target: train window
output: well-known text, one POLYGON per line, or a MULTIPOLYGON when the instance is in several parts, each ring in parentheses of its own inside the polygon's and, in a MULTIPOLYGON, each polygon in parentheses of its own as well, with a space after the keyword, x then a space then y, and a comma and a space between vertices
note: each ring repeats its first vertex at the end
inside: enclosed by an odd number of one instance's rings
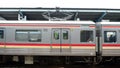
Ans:
POLYGON ((84 31, 81 31, 81 37, 80 35, 81 42, 93 42, 93 31, 86 30, 82 30, 84 31))
POLYGON ((29 34, 29 41, 34 42, 40 42, 41 40, 41 31, 37 31, 33 30, 35 31, 30 31, 29 34))
POLYGON ((106 42, 111 43, 116 42, 116 31, 104 31, 104 42, 106 42))
POLYGON ((0 39, 3 39, 4 37, 4 31, 2 30, 0 30, 0 39))
POLYGON ((28 31, 17 30, 16 33, 16 40, 19 41, 28 41, 28 31))
POLYGON ((35 30, 17 30, 16 33, 16 38, 14 38, 18 41, 25 41, 36 42, 40 42, 41 40, 41 31, 35 30))
POLYGON ((57 40, 59 39, 59 32, 58 31, 54 31, 54 39, 57 40))
POLYGON ((63 31, 63 38, 64 40, 68 40, 68 31, 63 31))

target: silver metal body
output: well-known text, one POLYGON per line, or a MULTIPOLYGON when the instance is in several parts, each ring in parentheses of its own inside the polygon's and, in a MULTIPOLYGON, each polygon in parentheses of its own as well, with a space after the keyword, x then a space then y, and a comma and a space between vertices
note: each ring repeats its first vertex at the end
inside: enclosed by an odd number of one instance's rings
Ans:
POLYGON ((90 47, 86 45, 93 44, 95 45, 95 26, 94 28, 95 24, 92 22, 72 21, 51 21, 26 21, 0 21, 0 30, 3 30, 4 32, 4 39, 0 39, 1 44, 0 51, 0 55, 35 55, 52 56, 96 56, 96 46, 90 47), (40 30, 42 32, 41 37, 41 42, 37 42, 21 41, 16 41, 15 35, 16 37, 16 31, 18 30, 40 30), (89 30, 93 31, 93 42, 80 42, 80 31, 84 31, 83 30, 89 30), (55 40, 54 37, 54 31, 57 31, 59 34, 59 39, 55 40), (67 32, 68 37, 66 38, 68 39, 63 38, 63 34, 67 32), (26 46, 26 44, 29 44, 33 46, 26 46), (40 44, 42 46, 36 46, 36 44, 40 44), (94 27, 89 27, 92 25, 94 27), (79 44, 82 45, 82 46, 77 45, 79 44), (39 25, 34 25, 34 24, 38 24, 39 25), (18 44, 22 44, 22 46, 20 45, 18 44), (86 46, 83 46, 84 44, 86 46), (25 43, 25 47, 24 45, 25 43), (18 45, 20 46, 17 46, 18 45))
POLYGON ((118 22, 101 22, 102 26, 102 39, 101 37, 102 43, 101 42, 102 50, 101 48, 102 51, 102 56, 120 56, 120 23, 118 22), (105 36, 105 32, 115 32, 116 34, 115 33, 116 37, 116 42, 105 42, 105 38, 104 40, 105 36))

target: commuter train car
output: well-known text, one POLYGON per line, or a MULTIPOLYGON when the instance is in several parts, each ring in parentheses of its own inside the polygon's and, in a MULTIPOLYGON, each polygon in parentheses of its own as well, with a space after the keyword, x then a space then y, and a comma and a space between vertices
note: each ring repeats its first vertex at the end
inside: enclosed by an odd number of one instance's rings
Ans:
POLYGON ((89 62, 93 62, 98 63, 102 61, 108 61, 115 60, 117 57, 119 61, 120 51, 120 23, 118 22, 100 22, 96 23, 89 21, 0 21, 0 63, 9 62, 7 61, 23 62, 26 64, 32 64, 35 62, 43 63, 46 62, 46 61, 51 63, 52 61, 56 63, 56 62, 60 61, 61 64, 61 62, 65 62, 67 63, 71 61, 89 62), (116 57, 115 59, 113 58, 116 57))
MULTIPOLYGON (((29 58, 27 57, 25 57, 25 62, 27 65, 27 61, 26 58, 28 59, 32 58, 32 64, 34 61, 35 60, 31 57, 38 56, 75 56, 90 57, 94 57, 96 56, 96 52, 98 48, 96 48, 96 44, 95 35, 96 37, 95 23, 90 21, 84 22, 86 21, 0 21, 0 55, 3 57, 9 56, 13 56, 13 60, 19 61, 17 60, 19 59, 15 56, 30 56, 29 58)), ((104 55, 107 53, 105 51, 104 55)), ((116 33, 114 30, 113 33, 116 33)), ((106 47, 106 44, 102 45, 104 46, 105 45, 106 47)), ((106 50, 102 50, 104 51, 106 50)), ((28 63, 29 65, 29 62, 28 63)))

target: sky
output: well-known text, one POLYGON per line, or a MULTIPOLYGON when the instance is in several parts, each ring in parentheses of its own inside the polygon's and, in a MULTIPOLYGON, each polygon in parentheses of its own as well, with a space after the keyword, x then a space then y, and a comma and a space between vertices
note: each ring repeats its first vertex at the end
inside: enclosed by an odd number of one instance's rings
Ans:
POLYGON ((38 8, 36 7, 51 8, 59 7, 62 8, 103 8, 116 9, 120 9, 120 0, 1 0, 0 3, 0 8, 26 8, 24 7, 31 8, 38 8))

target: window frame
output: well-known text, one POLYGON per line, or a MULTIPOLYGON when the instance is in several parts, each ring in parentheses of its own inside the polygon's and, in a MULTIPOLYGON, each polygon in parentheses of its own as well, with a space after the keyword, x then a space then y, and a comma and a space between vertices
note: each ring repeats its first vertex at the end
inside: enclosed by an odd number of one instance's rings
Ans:
POLYGON ((23 32, 21 31, 25 32, 23 31, 27 32, 27 36, 28 34, 27 30, 17 30, 15 32, 15 40, 18 41, 22 41, 20 42, 27 41, 28 41, 29 37, 29 35, 27 39, 28 40, 23 40, 23 41, 17 38, 17 31, 19 32, 23 32))
POLYGON ((54 40, 59 40, 60 39, 60 32, 58 30, 53 31, 53 38, 54 40), (56 38, 56 34, 55 33, 57 33, 57 36, 58 38, 56 38), (57 32, 56 32, 57 31, 57 32))
POLYGON ((69 31, 67 30, 63 30, 62 33, 62 39, 64 40, 68 40, 69 38, 69 31), (66 39, 65 37, 66 35, 66 39), (64 31, 65 31, 65 32, 64 33, 64 31))
POLYGON ((6 37, 3 36, 5 36, 5 32, 4 29, 0 29, 1 32, 2 30, 2 37, 0 37, 1 41, 2 40, 6 37))
POLYGON ((103 36, 103 43, 117 43, 118 42, 118 38, 116 37, 118 37, 117 33, 118 35, 117 30, 104 30, 102 34, 103 36), (116 42, 105 42, 105 36, 104 32, 115 32, 116 38, 116 42))
POLYGON ((80 30, 79 34, 80 32, 80 43, 95 43, 95 30, 93 29, 83 29, 81 30, 80 30), (93 39, 92 42, 82 42, 81 39, 81 31, 92 31, 93 35, 93 39))
POLYGON ((30 42, 42 42, 42 30, 28 30, 18 29, 15 31, 15 40, 21 42, 27 42, 25 41, 30 42), (28 39, 24 41, 20 40, 19 41, 16 37, 17 37, 16 33, 17 34, 16 32, 18 31, 26 31, 28 34, 28 39), (31 41, 30 38, 30 32, 34 32, 32 31, 40 31, 39 37, 40 35, 40 41, 31 41))
POLYGON ((38 40, 35 41, 31 40, 30 39, 30 31, 28 32, 29 34, 29 40, 27 41, 32 42, 41 42, 42 40, 42 31, 40 30, 32 30, 31 33, 33 31, 40 32, 38 40))

